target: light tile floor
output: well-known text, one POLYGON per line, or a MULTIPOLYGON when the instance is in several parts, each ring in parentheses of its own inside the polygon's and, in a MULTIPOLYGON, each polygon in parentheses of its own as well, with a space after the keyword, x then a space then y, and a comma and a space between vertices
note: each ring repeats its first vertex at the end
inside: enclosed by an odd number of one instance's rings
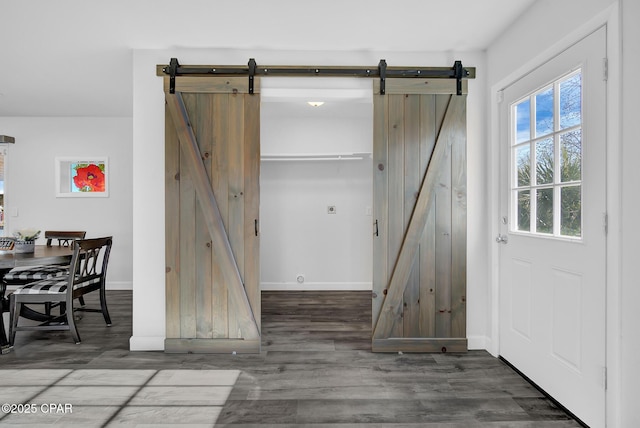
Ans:
POLYGON ((0 370, 0 402, 2 406, 0 421, 2 427, 27 427, 80 425, 84 427, 149 427, 161 425, 199 427, 213 427, 238 378, 240 370, 143 370, 125 369, 121 370, 103 369, 24 369, 20 370, 0 370))

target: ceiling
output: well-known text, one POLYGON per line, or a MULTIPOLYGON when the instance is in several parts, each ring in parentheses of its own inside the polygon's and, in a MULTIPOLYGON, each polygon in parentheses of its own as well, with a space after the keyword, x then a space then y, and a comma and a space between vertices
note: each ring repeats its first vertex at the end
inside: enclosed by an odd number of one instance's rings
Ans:
POLYGON ((101 116, 128 117, 132 115, 133 49, 162 49, 195 48, 367 52, 372 51, 407 52, 481 52, 536 0, 397 0, 393 2, 378 0, 181 0, 112 0, 103 2, 82 0, 0 0, 0 11, 3 18, 0 27, 0 116, 101 116))

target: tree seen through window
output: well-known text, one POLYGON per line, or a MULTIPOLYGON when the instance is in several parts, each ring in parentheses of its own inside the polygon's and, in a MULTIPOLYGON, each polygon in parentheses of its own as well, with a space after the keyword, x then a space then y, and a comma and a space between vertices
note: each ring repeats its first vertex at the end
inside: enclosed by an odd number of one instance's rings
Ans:
POLYGON ((578 71, 527 97, 514 105, 512 111, 515 130, 513 137, 514 182, 512 187, 513 205, 516 219, 515 230, 526 232, 579 238, 582 234, 581 202, 582 198, 582 106, 581 73, 578 71))

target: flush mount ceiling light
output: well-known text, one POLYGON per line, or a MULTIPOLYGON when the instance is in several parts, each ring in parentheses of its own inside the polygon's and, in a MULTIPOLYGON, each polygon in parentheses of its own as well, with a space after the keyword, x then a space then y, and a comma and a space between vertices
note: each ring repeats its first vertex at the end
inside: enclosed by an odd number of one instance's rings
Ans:
POLYGON ((314 107, 318 107, 323 105, 325 103, 321 101, 309 101, 307 102, 310 106, 314 107))

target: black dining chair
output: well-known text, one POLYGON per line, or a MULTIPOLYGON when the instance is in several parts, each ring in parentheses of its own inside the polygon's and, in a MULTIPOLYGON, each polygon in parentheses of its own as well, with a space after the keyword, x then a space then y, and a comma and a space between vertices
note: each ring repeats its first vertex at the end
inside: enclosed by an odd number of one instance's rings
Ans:
POLYGON ((22 286, 9 295, 10 317, 9 344, 13 347, 16 331, 41 330, 70 330, 76 344, 81 342, 74 316, 75 311, 101 312, 107 325, 111 326, 111 320, 107 309, 105 285, 108 262, 112 244, 112 237, 75 240, 73 254, 69 270, 70 274, 63 276, 33 282, 22 286), (64 312, 37 325, 19 325, 19 321, 22 305, 36 303, 63 304, 64 312), (100 308, 74 307, 74 301, 90 292, 98 291, 100 299, 100 308))

